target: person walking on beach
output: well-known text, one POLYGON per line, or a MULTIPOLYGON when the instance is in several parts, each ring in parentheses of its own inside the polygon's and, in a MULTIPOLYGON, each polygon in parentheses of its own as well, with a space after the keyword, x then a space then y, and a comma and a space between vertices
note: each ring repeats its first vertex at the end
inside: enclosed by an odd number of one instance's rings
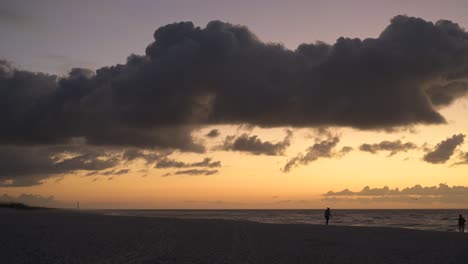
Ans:
POLYGON ((466 220, 460 213, 458 220, 458 223, 459 231, 463 233, 464 233, 464 229, 466 220))
POLYGON ((329 221, 329 220, 331 217, 331 213, 330 208, 326 207, 328 208, 325 210, 324 216, 326 221, 326 225, 328 225, 329 221))

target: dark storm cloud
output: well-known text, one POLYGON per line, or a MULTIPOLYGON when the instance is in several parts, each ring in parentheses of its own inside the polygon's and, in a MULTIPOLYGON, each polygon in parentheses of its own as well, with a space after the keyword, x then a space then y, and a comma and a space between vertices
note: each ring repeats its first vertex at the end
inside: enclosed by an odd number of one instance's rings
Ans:
POLYGON ((302 165, 306 165, 321 158, 340 158, 350 152, 352 148, 348 146, 343 147, 340 151, 335 151, 335 149, 340 140, 338 136, 334 136, 322 141, 320 141, 311 146, 307 149, 305 154, 300 153, 295 157, 289 160, 286 164, 282 170, 285 172, 289 172, 293 168, 302 165))
POLYGON ((283 140, 279 142, 274 143, 267 141, 263 141, 255 135, 251 136, 245 133, 237 137, 235 136, 230 136, 226 137, 224 144, 219 148, 223 150, 234 151, 248 152, 255 155, 283 155, 285 150, 290 144, 290 140, 293 134, 291 130, 287 130, 287 134, 283 140))
POLYGON ((220 161, 212 161, 212 158, 205 158, 201 161, 198 162, 188 163, 167 158, 164 158, 157 163, 155 167, 158 168, 162 169, 169 168, 183 168, 198 167, 202 167, 213 168, 222 166, 220 161))
POLYGON ((295 50, 289 50, 277 43, 264 43, 245 27, 212 20, 205 28, 196 27, 190 22, 170 24, 156 30, 153 43, 148 46, 144 55, 131 55, 125 64, 101 68, 94 72, 83 69, 73 69, 67 77, 59 78, 49 75, 17 70, 3 61, 0 65, 0 122, 4 125, 0 133, 0 143, 49 143, 66 142, 75 137, 83 137, 88 144, 170 148, 187 151, 204 152, 204 147, 194 142, 190 132, 202 125, 223 124, 248 124, 266 127, 279 126, 347 126, 362 129, 385 129, 416 124, 438 124, 446 122, 434 106, 444 106, 467 93, 463 85, 468 73, 468 34, 455 23, 445 20, 434 23, 408 16, 396 16, 377 38, 360 39, 340 38, 332 45, 320 42, 313 44, 302 44, 295 50))
POLYGON ((211 138, 215 138, 219 136, 220 134, 219 130, 217 129, 212 129, 212 130, 204 136, 211 138))
POLYGON ((197 169, 196 169, 192 169, 188 170, 185 170, 177 171, 172 175, 190 175, 194 176, 201 175, 207 176, 212 175, 218 173, 218 170, 197 169))
POLYGON ((389 156, 393 156, 399 152, 406 152, 406 151, 418 148, 418 147, 415 143, 409 142, 404 143, 400 140, 397 140, 393 141, 383 141, 379 143, 371 144, 365 143, 363 144, 358 148, 362 151, 369 152, 373 154, 375 154, 378 152, 382 151, 386 151, 390 152, 389 156))
MULTIPOLYGON (((16 70, 11 65, 4 61, 0 61, 0 98, 9 98, 4 102, 0 103, 0 121, 9 125, 0 131, 0 143, 15 144, 38 144, 65 143, 76 137, 84 138, 88 144, 94 145, 147 147, 174 148, 189 151, 204 152, 204 147, 194 143, 191 134, 193 126, 189 124, 168 125, 164 124, 135 124, 131 122, 124 121, 124 112, 130 108, 115 97, 115 90, 118 85, 109 83, 105 84, 99 77, 100 72, 115 70, 123 65, 98 70, 98 75, 87 69, 73 69, 68 77, 59 79, 55 76, 16 70)), ((165 114, 171 116, 170 111, 165 114)), ((130 89, 126 91, 133 93, 130 89)))
POLYGON ((456 134, 451 137, 438 143, 434 149, 424 155, 423 159, 427 162, 431 163, 436 164, 444 163, 449 160, 454 153, 455 149, 464 142, 465 134, 456 134))
POLYGON ((330 191, 324 195, 328 201, 346 201, 369 202, 401 202, 424 203, 440 202, 445 203, 465 202, 468 197, 468 187, 462 186, 453 186, 451 187, 445 184, 439 184, 439 186, 424 187, 420 185, 416 185, 412 187, 405 188, 400 190, 399 188, 391 189, 386 186, 382 188, 371 188, 367 186, 360 191, 354 192, 347 189, 337 192, 330 191))
POLYGON ((199 75, 193 78, 201 83, 200 87, 207 87, 204 92, 215 96, 210 115, 206 118, 228 123, 243 122, 265 126, 292 125, 342 125, 363 128, 371 128, 418 123, 440 123, 445 121, 434 109, 425 92, 427 79, 435 75, 446 79, 459 73, 460 60, 451 56, 462 52, 465 56, 467 34, 456 25, 447 21, 441 21, 435 24, 420 19, 398 16, 393 19, 391 25, 376 39, 361 40, 341 38, 333 45, 321 43, 301 45, 296 51, 285 50, 281 45, 262 43, 245 28, 218 22, 209 23, 205 29, 196 28, 190 23, 181 23, 169 25, 156 31, 154 43, 147 48, 147 55, 152 59, 166 59, 180 69, 185 69, 184 74, 191 77, 193 67, 197 67, 199 75), (208 73, 211 81, 207 84, 203 75, 208 73), (175 52, 169 56, 168 51, 175 52))

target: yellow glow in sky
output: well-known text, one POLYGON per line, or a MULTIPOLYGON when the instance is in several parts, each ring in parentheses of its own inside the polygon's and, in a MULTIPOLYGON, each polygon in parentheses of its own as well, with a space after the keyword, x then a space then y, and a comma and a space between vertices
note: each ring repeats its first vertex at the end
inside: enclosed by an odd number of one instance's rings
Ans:
MULTIPOLYGON (((123 167, 130 169, 129 174, 109 176, 86 176, 82 173, 51 179, 38 186, 11 188, 1 188, 2 192, 11 195, 29 193, 47 196, 52 195, 66 207, 73 207, 78 199, 83 208, 320 208, 330 205, 343 208, 403 208, 464 207, 463 204, 428 204, 392 202, 384 203, 331 202, 324 200, 322 195, 329 191, 340 191, 344 189, 359 191, 365 186, 378 187, 404 188, 419 184, 423 186, 435 186, 441 183, 452 185, 468 185, 468 165, 452 166, 452 161, 443 164, 430 164, 422 160, 424 153, 420 148, 390 156, 388 152, 372 154, 358 150, 360 143, 378 143, 384 140, 397 140, 413 142, 419 146, 425 143, 431 148, 444 139, 458 133, 468 133, 468 121, 465 116, 468 100, 461 100, 441 112, 447 119, 449 124, 436 126, 417 126, 410 130, 391 133, 382 131, 361 131, 345 128, 330 128, 332 134, 339 136, 340 140, 337 150, 344 146, 351 146, 355 150, 341 158, 321 158, 304 166, 294 167, 288 174, 280 171, 287 161, 314 143, 316 138, 324 136, 317 135, 313 129, 293 129, 294 135, 291 145, 282 156, 253 155, 241 152, 234 152, 211 150, 205 154, 173 153, 170 158, 187 162, 199 161, 206 157, 212 157, 214 161, 221 161, 222 165, 217 174, 205 176, 173 175, 162 177, 175 169, 157 169, 142 162, 127 164, 123 167)), ((286 135, 285 128, 277 128, 267 129, 255 128, 251 131, 239 130, 238 126, 219 126, 221 136, 215 139, 202 138, 212 127, 199 130, 195 136, 206 143, 212 149, 221 144, 226 136, 246 132, 257 135, 264 141, 280 142, 286 135)), ((462 145, 452 157, 453 161, 461 150, 468 151, 468 147, 462 145)))

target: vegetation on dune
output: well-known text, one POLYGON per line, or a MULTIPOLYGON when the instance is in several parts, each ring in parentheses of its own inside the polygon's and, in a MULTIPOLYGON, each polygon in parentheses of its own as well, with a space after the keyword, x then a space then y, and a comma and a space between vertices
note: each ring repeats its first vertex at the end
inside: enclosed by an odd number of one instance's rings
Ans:
POLYGON ((44 207, 30 206, 22 203, 6 202, 0 202, 0 208, 4 208, 21 209, 25 210, 38 209, 47 209, 44 207))

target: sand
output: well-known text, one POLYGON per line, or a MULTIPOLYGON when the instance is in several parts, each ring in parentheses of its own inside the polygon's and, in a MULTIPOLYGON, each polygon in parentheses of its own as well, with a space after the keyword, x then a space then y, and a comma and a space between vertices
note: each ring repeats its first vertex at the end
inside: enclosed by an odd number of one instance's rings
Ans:
POLYGON ((468 263, 468 235, 459 233, 420 231, 407 229, 286 224, 265 224, 242 221, 177 219, 112 216, 99 215, 90 213, 61 210, 37 210, 27 211, 8 209, 0 209, 0 263, 186 263, 285 263, 289 264, 310 263, 468 263))

